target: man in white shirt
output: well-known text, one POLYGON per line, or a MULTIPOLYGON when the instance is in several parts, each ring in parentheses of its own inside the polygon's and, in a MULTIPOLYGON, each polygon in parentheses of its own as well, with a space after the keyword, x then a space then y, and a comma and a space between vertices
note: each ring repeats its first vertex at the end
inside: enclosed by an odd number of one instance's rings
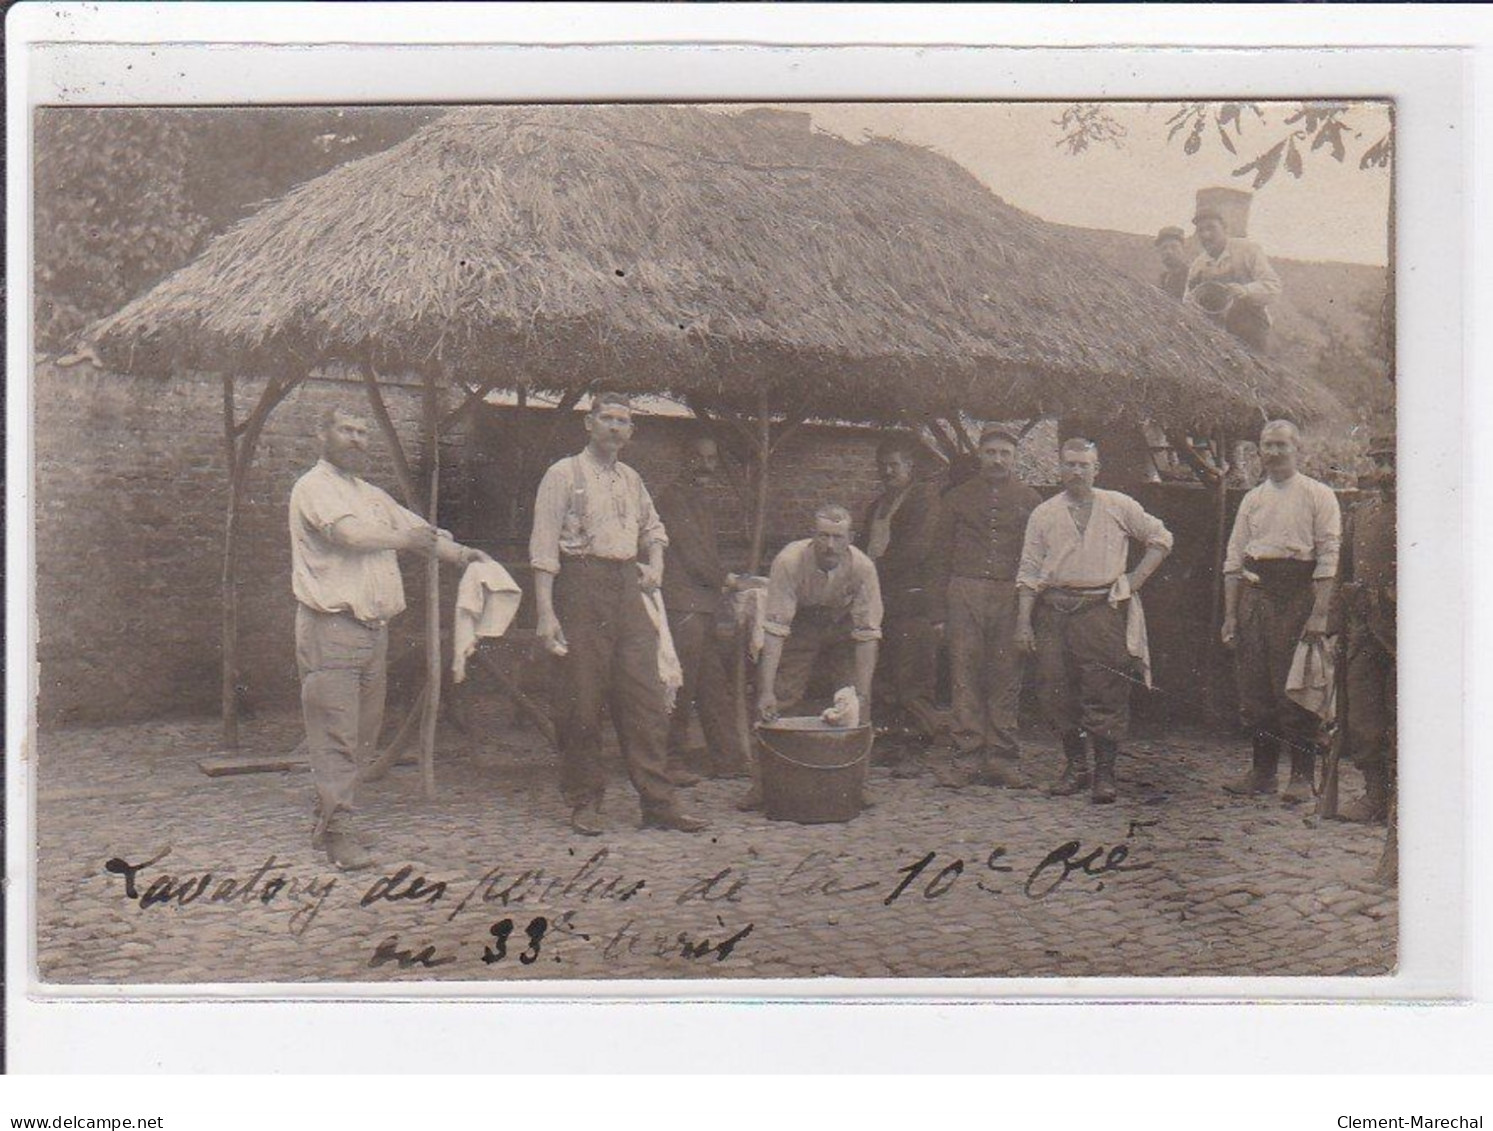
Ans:
POLYGON ((317 431, 322 453, 320 461, 294 484, 289 503, 293 595, 297 598, 296 650, 308 751, 317 798, 314 846, 324 848, 333 864, 348 871, 373 863, 350 822, 357 771, 370 759, 381 730, 385 698, 388 622, 406 608, 397 552, 427 555, 434 549, 442 561, 461 564, 492 560, 482 551, 460 545, 361 477, 368 461, 369 424, 358 414, 335 408, 321 416, 317 431))
POLYGON ((1093 487, 1099 467, 1097 450, 1091 441, 1075 438, 1064 442, 1059 453, 1063 491, 1034 508, 1027 525, 1018 577, 1017 645, 1037 654, 1038 695, 1049 724, 1060 737, 1065 755, 1065 770, 1048 792, 1058 797, 1079 793, 1090 783, 1084 736, 1093 740, 1094 753, 1091 800, 1098 805, 1116 801, 1115 763, 1129 724, 1130 669, 1134 667, 1127 641, 1128 604, 1173 548, 1171 532, 1135 500, 1118 492, 1093 487), (1125 573, 1131 540, 1146 546, 1135 571, 1125 573))
POLYGON ((1201 250, 1189 269, 1186 281, 1186 294, 1198 298, 1200 287, 1209 284, 1221 291, 1227 303, 1217 318, 1232 333, 1254 349, 1264 351, 1267 347, 1272 321, 1268 306, 1283 290, 1280 279, 1260 247, 1249 240, 1229 236, 1222 215, 1214 209, 1203 208, 1193 217, 1201 250))
POLYGON ((551 465, 538 488, 530 546, 537 605, 536 636, 558 660, 560 682, 554 701, 563 797, 572 809, 571 827, 582 835, 597 836, 606 831, 600 811, 606 783, 601 751, 601 715, 609 704, 629 776, 642 801, 643 826, 698 833, 706 824, 680 810, 666 766, 667 709, 665 688, 659 671, 659 635, 643 598, 660 588, 667 534, 640 475, 617 457, 634 432, 629 399, 617 393, 597 393, 584 420, 589 442, 582 452, 551 465))
POLYGON ((1225 559, 1225 613, 1221 634, 1224 645, 1236 650, 1240 712, 1253 740, 1253 769, 1224 788, 1237 795, 1275 794, 1281 744, 1291 751, 1291 778, 1281 800, 1292 805, 1312 798, 1318 724, 1315 715, 1289 698, 1285 689, 1295 649, 1301 640, 1325 636, 1336 580, 1341 538, 1341 511, 1335 494, 1328 486, 1297 471, 1300 433, 1292 422, 1278 419, 1265 425, 1258 443, 1267 478, 1245 495, 1235 519, 1225 559))

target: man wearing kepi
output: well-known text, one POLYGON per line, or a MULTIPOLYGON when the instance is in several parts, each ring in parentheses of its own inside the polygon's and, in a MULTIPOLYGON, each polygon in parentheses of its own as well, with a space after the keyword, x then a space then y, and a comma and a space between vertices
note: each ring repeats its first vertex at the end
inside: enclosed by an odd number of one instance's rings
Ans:
POLYGON ((1231 794, 1275 794, 1281 745, 1291 752, 1291 777, 1282 799, 1290 805, 1312 797, 1318 725, 1317 716, 1288 697, 1285 688, 1298 642, 1325 635, 1336 580, 1341 537, 1341 514, 1337 498, 1330 487, 1297 471, 1300 437, 1295 424, 1279 419, 1264 426, 1258 443, 1267 478, 1245 495, 1235 519, 1225 558, 1225 613, 1221 634, 1224 645, 1235 649, 1241 715, 1253 741, 1252 770, 1224 787, 1231 794))
POLYGON ((1099 467, 1097 449, 1088 439, 1069 439, 1059 449, 1063 491, 1035 508, 1026 530, 1019 576, 1018 644, 1037 653, 1038 694, 1048 722, 1060 737, 1065 757, 1064 771, 1049 791, 1057 797, 1079 793, 1091 783, 1084 735, 1093 743, 1092 802, 1102 805, 1116 800, 1115 767, 1120 744, 1128 730, 1133 661, 1128 632, 1136 595, 1172 549, 1173 538, 1162 522, 1125 494, 1093 487, 1099 467), (1146 547, 1134 571, 1125 572, 1132 540, 1146 547))
MULTIPOLYGON (((936 736, 939 720, 935 705, 938 641, 930 620, 931 549, 939 502, 937 487, 914 480, 918 442, 908 433, 890 436, 878 446, 876 459, 884 490, 870 506, 859 544, 876 566, 884 607, 883 635, 873 692, 886 722, 903 729, 907 739, 925 748, 936 736)), ((900 742, 893 741, 894 761, 903 772, 912 768, 900 742)))
POLYGON ((1161 229, 1154 242, 1162 266, 1157 285, 1165 292, 1180 301, 1186 296, 1190 265, 1185 246, 1185 233, 1180 227, 1169 226, 1161 229))
POLYGON ((1017 576, 1023 536, 1030 515, 1042 500, 1036 491, 1013 476, 1018 438, 1004 427, 992 426, 983 430, 978 443, 979 474, 944 493, 933 541, 933 617, 936 629, 946 629, 950 656, 955 750, 951 765, 935 766, 935 774, 944 787, 961 788, 979 779, 1000 787, 1021 788, 1029 784, 1020 768, 1017 718, 1022 662, 1014 637, 1017 618, 1017 576))
POLYGON ((535 582, 538 639, 559 661, 560 678, 554 702, 560 759, 561 792, 572 810, 571 825, 580 835, 601 835, 605 830, 601 810, 605 784, 601 747, 601 718, 604 705, 610 706, 629 774, 642 801, 643 826, 697 832, 706 824, 680 810, 666 767, 666 691, 660 672, 660 635, 644 597, 660 586, 667 535, 640 475, 617 458, 634 431, 629 400, 619 393, 597 393, 584 420, 589 439, 586 449, 551 466, 539 484, 529 551, 535 582))
POLYGON ((320 418, 317 431, 322 459, 293 486, 289 502, 293 592, 297 600, 296 651, 308 752, 317 799, 313 840, 339 868, 353 870, 373 863, 350 821, 357 773, 371 758, 383 723, 389 621, 406 608, 397 553, 427 555, 434 549, 442 561, 462 564, 491 560, 484 552, 460 545, 361 477, 368 460, 369 424, 358 414, 332 408, 320 418))
POLYGON ((852 517, 844 507, 832 504, 817 509, 813 537, 785 545, 771 564, 764 613, 764 641, 758 676, 758 717, 764 721, 806 710, 805 698, 812 674, 823 665, 828 669, 834 689, 852 684, 857 694, 863 720, 871 709, 871 686, 882 632, 883 606, 877 570, 865 553, 852 545, 852 517))
POLYGON ((746 771, 747 760, 735 719, 732 690, 715 638, 715 626, 724 591, 734 588, 734 581, 724 568, 720 557, 715 507, 709 492, 719 479, 720 459, 717 442, 704 435, 694 437, 687 446, 685 476, 661 490, 656 504, 670 536, 662 585, 663 600, 683 676, 671 720, 668 741, 669 776, 679 785, 691 785, 697 776, 689 765, 686 748, 691 707, 697 707, 708 752, 706 769, 714 775, 736 775, 746 771))

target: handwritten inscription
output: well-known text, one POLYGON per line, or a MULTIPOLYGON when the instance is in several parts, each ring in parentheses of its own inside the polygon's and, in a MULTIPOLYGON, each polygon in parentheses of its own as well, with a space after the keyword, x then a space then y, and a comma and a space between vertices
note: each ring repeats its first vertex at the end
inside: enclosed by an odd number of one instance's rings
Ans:
POLYGON ((143 910, 168 905, 186 907, 196 903, 211 905, 295 905, 288 924, 292 934, 300 935, 308 929, 337 885, 337 878, 320 876, 300 877, 286 870, 286 866, 272 854, 254 871, 242 875, 229 871, 176 874, 164 873, 151 877, 142 890, 143 874, 171 854, 169 848, 144 861, 132 863, 121 857, 113 857, 104 864, 105 872, 122 877, 125 898, 136 903, 143 910))
MULTIPOLYGON (((1100 891, 1123 875, 1155 866, 1135 859, 1136 838, 1155 822, 1132 821, 1124 837, 1113 845, 1068 839, 1035 859, 1019 862, 999 843, 974 855, 933 848, 880 866, 844 853, 813 850, 786 866, 768 867, 751 851, 661 889, 615 865, 611 848, 601 848, 580 862, 564 868, 493 866, 475 880, 443 878, 406 863, 372 879, 355 898, 360 911, 392 913, 404 907, 422 919, 429 907, 447 924, 473 909, 496 906, 504 910, 481 917, 481 933, 439 939, 418 927, 381 935, 368 953, 367 967, 419 972, 462 964, 494 973, 574 960, 574 946, 585 944, 609 964, 650 957, 693 963, 723 963, 749 949, 759 958, 770 955, 774 927, 764 932, 756 922, 726 922, 731 909, 768 900, 793 921, 792 905, 823 902, 885 908, 914 902, 929 905, 1012 894, 1038 903, 1062 892, 1100 891), (708 911, 714 925, 679 930, 678 915, 708 911), (608 923, 600 908, 642 904, 619 928, 614 910, 608 923)), ((289 930, 299 936, 309 929, 338 886, 337 876, 301 875, 272 854, 254 870, 168 871, 163 865, 170 848, 140 861, 117 855, 104 864, 104 872, 119 879, 122 897, 140 909, 211 907, 290 907, 289 930)))

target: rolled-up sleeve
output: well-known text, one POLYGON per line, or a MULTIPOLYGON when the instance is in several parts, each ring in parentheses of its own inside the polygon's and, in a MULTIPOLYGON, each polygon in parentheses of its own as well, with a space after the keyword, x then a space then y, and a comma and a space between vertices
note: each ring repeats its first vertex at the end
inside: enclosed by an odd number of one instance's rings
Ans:
POLYGON ((789 636, 798 605, 797 580, 791 556, 791 548, 785 548, 775 558, 770 569, 764 613, 764 632, 781 637, 789 636))
POLYGON ((645 553, 650 546, 656 544, 668 546, 667 532, 649 492, 639 476, 638 480, 639 516, 639 553, 645 553))
POLYGON ((355 516, 356 510, 349 492, 334 489, 325 480, 309 474, 296 483, 291 493, 290 506, 292 515, 297 517, 308 527, 315 530, 324 536, 330 537, 332 529, 342 518, 355 516))
POLYGON ((868 558, 856 559, 856 589, 851 603, 852 638, 857 641, 879 640, 882 636, 883 606, 878 574, 875 564, 868 558))
POLYGON ((1242 571, 1245 554, 1249 539, 1250 519, 1254 495, 1251 491, 1242 501, 1234 521, 1226 551, 1224 566, 1224 575, 1237 575, 1242 571))
POLYGON ((1247 267, 1250 277, 1250 281, 1242 285, 1245 294, 1262 303, 1279 296, 1283 290, 1280 278, 1264 253, 1259 247, 1251 245, 1247 257, 1247 267))
POLYGON ((568 504, 568 477, 562 464, 558 463, 551 466, 541 481, 536 497, 530 544, 530 565, 535 570, 555 574, 560 571, 560 536, 568 504))
POLYGON ((1148 547, 1156 547, 1169 552, 1173 546, 1173 537, 1171 533, 1160 519, 1146 511, 1138 501, 1127 497, 1122 515, 1127 533, 1134 539, 1143 543, 1148 547))
POLYGON ((1313 538, 1316 563, 1313 574, 1314 580, 1332 579, 1337 576, 1342 534, 1341 529, 1341 509, 1336 494, 1328 487, 1318 493, 1314 504, 1313 527, 1313 538))
POLYGON ((1045 528, 1042 512, 1034 510, 1028 519, 1024 535, 1021 559, 1018 569, 1017 586, 1040 592, 1042 575, 1046 557, 1046 543, 1045 528))

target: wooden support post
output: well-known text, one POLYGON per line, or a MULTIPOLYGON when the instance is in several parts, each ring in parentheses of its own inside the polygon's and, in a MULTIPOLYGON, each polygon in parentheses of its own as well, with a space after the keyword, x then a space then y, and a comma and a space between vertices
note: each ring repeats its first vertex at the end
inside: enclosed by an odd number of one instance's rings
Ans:
POLYGON ((1213 484, 1215 509, 1214 582, 1211 597, 1210 636, 1211 652, 1217 659, 1210 669, 1214 675, 1210 698, 1214 711, 1221 711, 1228 671, 1226 654, 1219 649, 1221 627, 1224 613, 1225 589, 1224 566, 1229 538, 1228 521, 1228 473, 1230 469, 1226 456, 1228 440, 1227 435, 1219 431, 1213 438, 1216 476, 1213 484))
POLYGON ((250 415, 242 424, 236 421, 234 375, 224 374, 222 393, 225 458, 229 490, 220 578, 222 603, 222 639, 221 704, 224 748, 238 750, 240 740, 237 693, 239 675, 238 647, 237 555, 241 518, 249 470, 263 429, 273 410, 301 380, 297 377, 285 382, 270 379, 250 415))
MULTIPOLYGON (((436 545, 433 544, 427 560, 426 627, 427 696, 424 707, 420 763, 423 792, 427 799, 435 798, 434 751, 441 687, 440 607, 440 565, 436 545)), ((436 369, 433 364, 425 370, 424 380, 425 440, 430 470, 427 521, 437 527, 440 459, 439 454, 439 390, 436 369)))
POLYGON ((381 780, 406 749, 417 731, 416 721, 423 721, 428 688, 421 686, 410 708, 387 747, 376 756, 373 761, 360 772, 359 779, 365 782, 381 780))
POLYGON ((508 694, 526 717, 532 722, 551 746, 558 748, 558 740, 553 720, 545 710, 522 690, 516 678, 506 671, 490 656, 478 651, 473 657, 497 682, 501 690, 508 694))
POLYGON ((381 394, 376 371, 365 361, 360 368, 371 411, 389 448, 405 505, 412 510, 418 510, 418 493, 413 474, 404 449, 381 394))

